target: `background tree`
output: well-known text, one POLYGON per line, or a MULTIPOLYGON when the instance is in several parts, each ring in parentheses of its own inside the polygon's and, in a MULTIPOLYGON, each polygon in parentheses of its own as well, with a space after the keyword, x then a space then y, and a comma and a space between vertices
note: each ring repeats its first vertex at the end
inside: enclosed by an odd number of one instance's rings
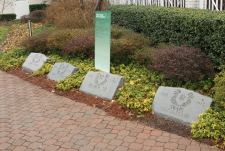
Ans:
POLYGON ((13 0, 0 0, 1 9, 1 13, 2 15, 7 7, 8 9, 8 7, 13 5, 13 0))
POLYGON ((96 6, 95 10, 98 11, 108 10, 109 3, 108 0, 96 0, 96 6))

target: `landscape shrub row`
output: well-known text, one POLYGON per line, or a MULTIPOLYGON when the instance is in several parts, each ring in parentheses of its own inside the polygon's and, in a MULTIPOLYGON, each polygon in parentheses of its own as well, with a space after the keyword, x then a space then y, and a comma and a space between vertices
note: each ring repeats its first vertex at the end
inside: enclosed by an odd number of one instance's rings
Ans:
POLYGON ((16 19, 16 14, 1 14, 0 17, 0 21, 11 21, 16 19))
POLYGON ((112 19, 113 23, 132 29, 137 32, 141 32, 148 36, 152 38, 157 42, 170 42, 179 45, 183 45, 183 44, 199 48, 209 56, 213 60, 216 65, 222 65, 225 61, 225 22, 225 12, 214 12, 206 10, 202 10, 173 8, 169 8, 149 6, 132 6, 125 5, 121 6, 111 6, 112 14, 112 19))
POLYGON ((48 5, 46 4, 31 4, 33 5, 29 5, 29 9, 31 13, 32 12, 38 10, 45 10, 48 5))
MULTIPOLYGON (((166 78, 173 80, 178 80, 187 82, 190 81, 197 81, 205 79, 214 77, 214 72, 213 65, 209 58, 203 53, 198 49, 186 47, 185 46, 179 47, 167 45, 161 46, 155 43, 150 39, 141 34, 136 33, 130 30, 125 29, 117 26, 113 26, 112 31, 112 36, 111 59, 112 63, 119 64, 127 64, 131 63, 135 61, 146 66, 149 70, 153 69, 164 74, 166 78)), ((33 37, 27 39, 24 43, 25 49, 29 51, 45 53, 51 51, 58 51, 62 54, 81 55, 92 57, 94 56, 94 38, 92 29, 65 29, 63 30, 56 30, 49 32, 43 32, 33 36, 33 37)))

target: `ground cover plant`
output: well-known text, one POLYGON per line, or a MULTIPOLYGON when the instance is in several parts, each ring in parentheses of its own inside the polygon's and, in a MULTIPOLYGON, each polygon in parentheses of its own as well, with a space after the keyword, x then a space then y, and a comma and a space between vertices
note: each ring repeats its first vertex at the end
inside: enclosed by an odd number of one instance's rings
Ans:
POLYGON ((223 148, 225 148, 225 99, 224 101, 225 95, 225 90, 224 92, 225 84, 225 73, 224 68, 215 78, 214 80, 215 84, 213 90, 214 94, 213 96, 214 100, 213 104, 209 110, 201 115, 198 121, 192 124, 192 133, 194 138, 209 138, 214 139, 217 143, 221 145, 220 147, 223 148))
POLYGON ((203 139, 204 138, 210 138, 214 140, 219 144, 221 145, 221 148, 224 148, 225 144, 225 124, 224 120, 225 116, 225 112, 224 110, 214 109, 210 109, 205 113, 204 113, 199 117, 199 121, 192 124, 192 133, 194 138, 199 138, 203 139))
POLYGON ((0 69, 4 71, 7 71, 21 67, 26 58, 28 53, 26 51, 19 49, 15 49, 15 50, 7 52, 0 52, 0 69))

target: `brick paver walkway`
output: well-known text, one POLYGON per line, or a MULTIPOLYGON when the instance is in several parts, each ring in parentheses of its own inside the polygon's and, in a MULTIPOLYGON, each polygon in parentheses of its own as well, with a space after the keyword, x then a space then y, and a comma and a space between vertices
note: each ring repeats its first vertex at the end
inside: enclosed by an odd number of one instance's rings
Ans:
POLYGON ((132 151, 136 150, 141 151, 143 150, 152 151, 217 151, 217 149, 180 136, 145 126, 140 123, 122 120, 106 115, 105 111, 88 106, 84 104, 75 102, 69 99, 53 94, 18 78, 0 71, 0 150, 7 150, 24 151, 28 150, 65 151, 75 150, 84 151, 100 150, 105 151, 109 151, 113 150, 118 151, 132 151))

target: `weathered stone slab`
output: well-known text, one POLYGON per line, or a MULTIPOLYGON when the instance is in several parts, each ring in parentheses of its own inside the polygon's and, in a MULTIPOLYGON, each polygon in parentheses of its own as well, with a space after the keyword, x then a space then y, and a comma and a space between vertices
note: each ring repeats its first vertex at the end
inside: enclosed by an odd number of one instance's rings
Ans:
POLYGON ((212 100, 210 97, 204 96, 198 93, 182 88, 165 87, 161 86, 158 90, 154 99, 153 106, 153 110, 156 114, 176 121, 181 122, 184 124, 190 124, 193 122, 198 120, 198 116, 209 108, 212 102, 212 100))
POLYGON ((114 97, 119 87, 121 87, 123 83, 123 77, 118 75, 111 74, 104 72, 95 72, 89 71, 91 72, 88 72, 79 90, 85 93, 97 96, 105 99, 112 100, 114 97))
POLYGON ((48 75, 48 77, 50 80, 59 81, 63 80, 69 76, 77 72, 78 70, 78 68, 73 66, 73 65, 70 64, 65 62, 60 62, 62 63, 55 63, 51 71, 48 75))
POLYGON ((47 58, 44 54, 38 53, 31 53, 27 58, 23 64, 22 67, 23 71, 31 73, 37 71, 43 66, 46 61, 47 61, 48 57, 47 58))

